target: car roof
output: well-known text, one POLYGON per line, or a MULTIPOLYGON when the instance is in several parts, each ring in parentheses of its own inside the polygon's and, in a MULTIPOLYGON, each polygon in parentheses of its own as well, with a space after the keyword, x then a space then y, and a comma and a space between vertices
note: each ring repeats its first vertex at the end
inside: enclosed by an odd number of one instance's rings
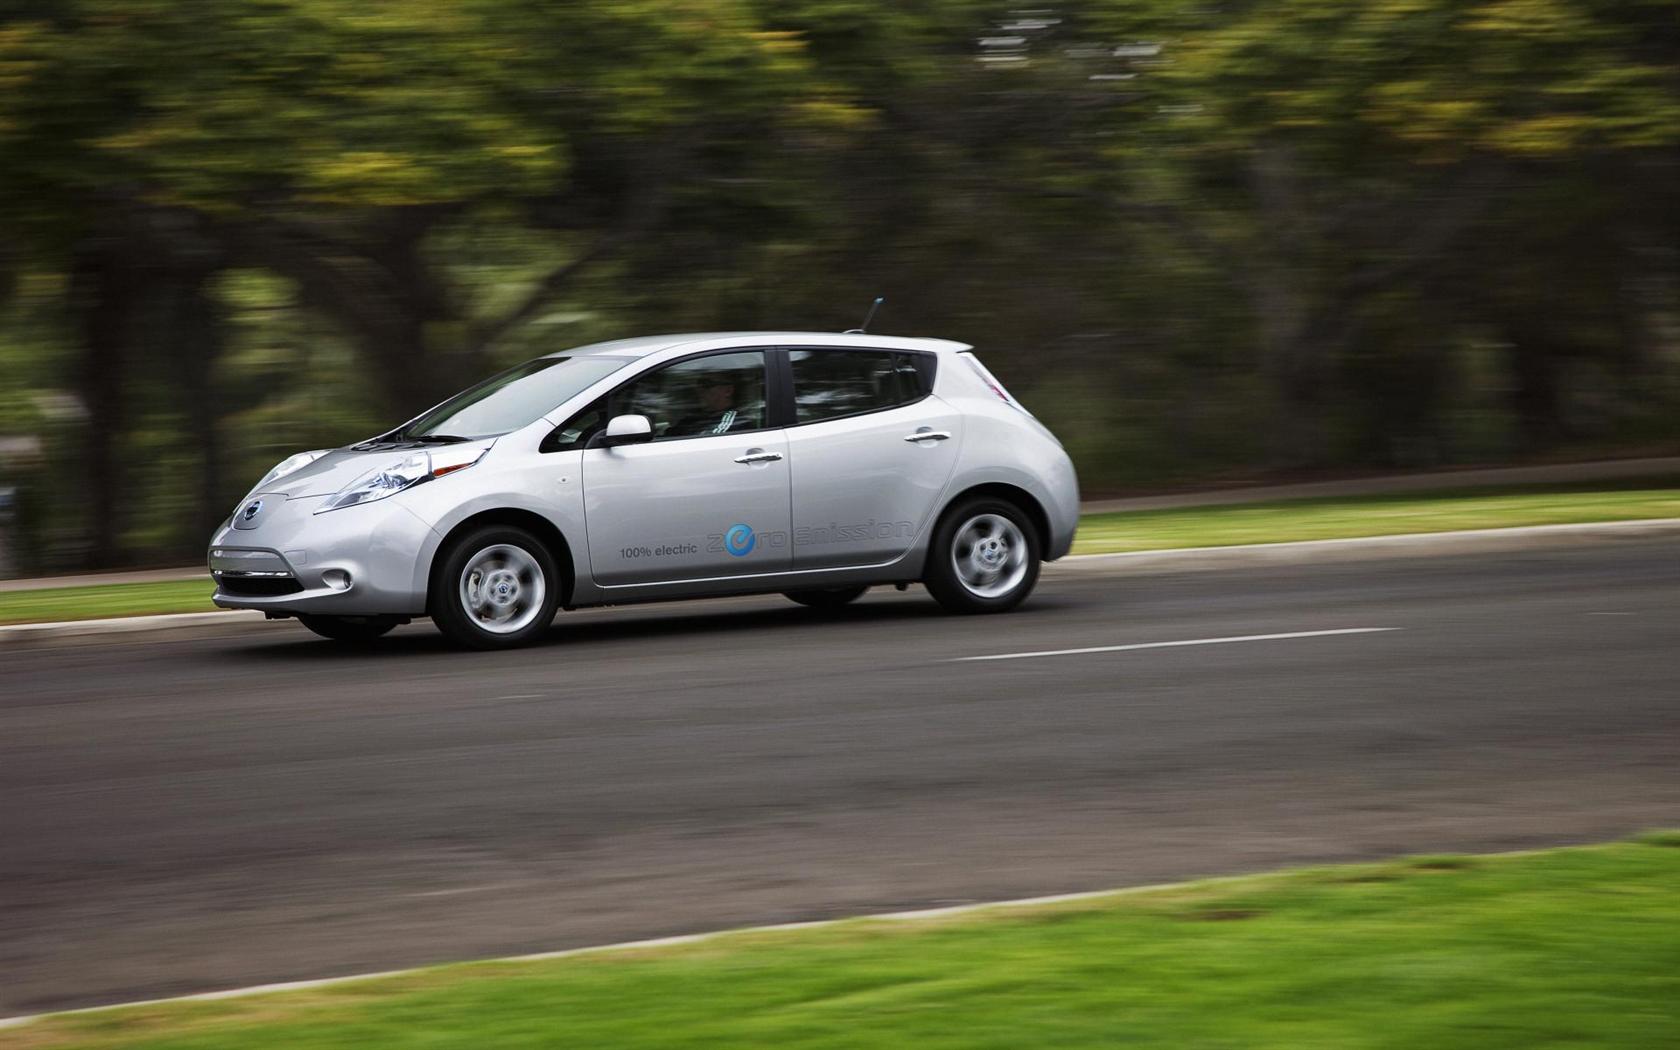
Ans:
POLYGON ((948 340, 865 334, 779 331, 764 332, 743 331, 736 332, 686 333, 637 337, 596 343, 556 352, 547 356, 596 356, 642 357, 674 348, 701 350, 742 346, 816 346, 841 348, 917 350, 941 353, 952 353, 971 349, 970 345, 948 340))

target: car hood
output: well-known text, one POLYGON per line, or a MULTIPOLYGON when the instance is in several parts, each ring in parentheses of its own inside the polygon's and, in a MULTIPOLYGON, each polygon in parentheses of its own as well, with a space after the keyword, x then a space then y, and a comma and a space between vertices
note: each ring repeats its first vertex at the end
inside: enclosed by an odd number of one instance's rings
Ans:
MULTIPOLYGON (((414 453, 456 447, 445 445, 403 445, 383 445, 372 450, 360 450, 350 447, 333 450, 300 469, 275 480, 262 488, 262 494, 278 494, 290 499, 331 495, 370 471, 399 463, 414 453)), ((492 442, 486 441, 474 444, 488 445, 492 442)))

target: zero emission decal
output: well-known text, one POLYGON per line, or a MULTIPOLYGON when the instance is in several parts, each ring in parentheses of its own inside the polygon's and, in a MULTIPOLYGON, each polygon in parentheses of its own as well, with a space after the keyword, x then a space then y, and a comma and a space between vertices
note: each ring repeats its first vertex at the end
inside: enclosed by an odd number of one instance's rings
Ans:
POLYGON ((723 535, 722 540, 723 549, 732 556, 743 557, 751 553, 756 545, 756 537, 750 526, 744 523, 733 524, 723 535))

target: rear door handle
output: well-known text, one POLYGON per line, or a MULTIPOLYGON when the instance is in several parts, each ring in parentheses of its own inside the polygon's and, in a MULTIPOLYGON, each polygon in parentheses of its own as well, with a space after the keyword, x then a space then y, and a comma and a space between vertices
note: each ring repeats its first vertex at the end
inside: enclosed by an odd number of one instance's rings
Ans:
POLYGON ((925 426, 918 429, 915 433, 905 436, 904 440, 908 442, 917 442, 925 440, 939 441, 948 440, 953 436, 947 431, 935 431, 925 426))
POLYGON ((766 451, 759 449, 750 449, 747 453, 734 459, 736 463, 749 465, 754 463, 778 461, 783 459, 782 453, 766 451))

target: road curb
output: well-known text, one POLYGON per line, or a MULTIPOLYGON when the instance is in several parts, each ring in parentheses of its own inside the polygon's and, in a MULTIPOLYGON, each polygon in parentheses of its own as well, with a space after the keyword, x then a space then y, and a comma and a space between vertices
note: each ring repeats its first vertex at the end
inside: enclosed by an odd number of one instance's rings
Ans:
MULTIPOLYGON (((1339 539, 1069 556, 1044 568, 1047 575, 1082 574, 1145 575, 1261 567, 1280 567, 1473 554, 1503 553, 1574 546, 1611 541, 1680 536, 1680 518, 1655 519, 1389 535, 1339 539)), ((168 631, 204 634, 264 621, 262 612, 246 610, 128 617, 0 626, 0 645, 168 631)))
POLYGON ((814 930, 850 923, 913 923, 960 917, 976 913, 1086 903, 1183 888, 1188 885, 1214 886, 1275 877, 1278 872, 1257 872, 1043 896, 966 903, 957 905, 795 922, 727 928, 687 934, 540 952, 322 978, 270 983, 246 987, 0 1018, 0 1029, 15 1028, 49 1019, 176 1003, 214 1001, 323 988, 344 984, 394 978, 442 968, 549 961, 590 955, 639 951, 698 944, 736 936, 814 930))
POLYGON ((250 610, 155 615, 23 624, 0 627, 0 645, 107 635, 135 634, 163 631, 201 631, 205 629, 219 629, 264 621, 265 613, 250 610))
MULTIPOLYGON (((1308 869, 1298 866, 1274 870, 1201 877, 1164 882, 1019 898, 1003 899, 833 918, 724 928, 695 933, 429 965, 324 978, 269 983, 245 987, 0 1018, 0 1029, 16 1028, 49 1019, 184 1002, 215 1001, 322 988, 349 983, 389 979, 432 970, 514 963, 528 963, 621 952, 631 952, 700 944, 731 937, 825 929, 847 924, 880 923, 921 923, 990 912, 1095 903, 1195 887, 1225 887, 1286 877, 1308 869)), ((1473 855, 1481 861, 1521 858, 1561 850, 1593 848, 1595 844, 1583 844, 1486 852, 1473 855)), ((1351 869, 1403 862, 1410 854, 1337 863, 1334 867, 1351 869)))

